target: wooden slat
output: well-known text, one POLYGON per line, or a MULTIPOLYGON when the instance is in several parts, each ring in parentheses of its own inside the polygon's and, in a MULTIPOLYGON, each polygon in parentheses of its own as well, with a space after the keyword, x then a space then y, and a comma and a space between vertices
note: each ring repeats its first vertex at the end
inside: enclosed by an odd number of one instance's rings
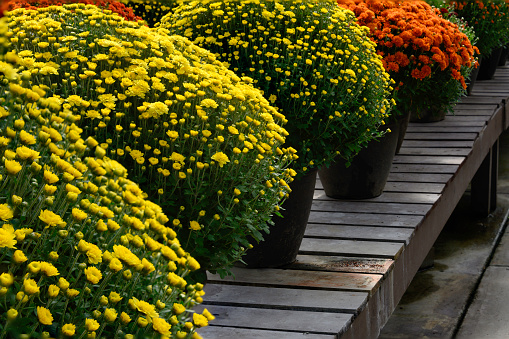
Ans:
MULTIPOLYGON (((376 202, 398 203, 421 204, 433 204, 439 198, 439 194, 425 193, 408 193, 388 192, 384 192, 383 194, 375 198, 360 200, 351 200, 353 201, 376 202)), ((315 190, 314 199, 317 200, 334 201, 338 200, 326 196, 325 191, 315 190)))
POLYGON ((465 157, 441 156, 434 156, 426 155, 428 156, 421 155, 423 156, 413 155, 403 155, 399 154, 393 159, 393 163, 408 164, 434 164, 443 165, 441 164, 458 165, 464 161, 465 157))
POLYGON ((316 237, 332 239, 365 240, 400 242, 407 243, 414 231, 413 228, 389 227, 381 227, 341 225, 308 224, 305 233, 305 237, 316 237))
MULTIPOLYGON (((442 183, 428 182, 435 180, 447 179, 446 175, 425 174, 422 179, 418 180, 418 182, 410 182, 410 180, 405 182, 395 181, 388 180, 384 188, 383 195, 394 192, 429 193, 435 193, 440 194, 445 186, 446 185, 442 183), (429 180, 426 176, 430 176, 429 180)), ((316 182, 316 190, 323 190, 323 186, 318 175, 316 182)), ((378 202, 370 199, 358 201, 362 204, 376 202, 378 202)), ((315 196, 320 196, 324 193, 320 192, 315 192, 315 196)), ((399 173, 396 175, 413 175, 411 174, 403 174, 399 173)), ((406 200, 405 203, 409 203, 406 200)))
POLYGON ((450 179, 450 175, 445 174, 441 173, 436 174, 428 173, 397 173, 393 172, 389 174, 388 181, 391 182, 404 182, 427 183, 447 183, 450 179))
MULTIPOLYGON (((447 119, 436 124, 452 124, 458 122, 484 122, 484 125, 489 119, 489 117, 485 116, 465 115, 454 115, 450 117, 445 118, 447 119)), ((410 127, 416 124, 414 123, 410 123, 409 126, 410 127)))
MULTIPOLYGON (((322 290, 317 289, 291 288, 275 288, 255 286, 243 286, 227 284, 206 283, 204 290, 207 296, 206 305, 222 305, 229 304, 235 306, 241 306, 250 305, 250 307, 295 310, 309 310, 350 313, 351 314, 356 312, 359 306, 365 302, 367 298, 367 292, 322 290)), ((336 275, 342 275, 342 273, 336 273, 336 275)))
MULTIPOLYGON (((301 270, 263 269, 253 269, 234 267, 232 271, 236 278, 229 276, 221 280, 218 275, 207 274, 208 281, 214 283, 219 282, 235 284, 247 283, 253 286, 271 286, 305 288, 326 289, 329 291, 346 291, 371 292, 378 284, 382 276, 373 274, 359 274, 336 272, 309 271, 301 270)), ((276 293, 278 289, 274 289, 274 295, 276 293)), ((207 298, 208 301, 212 299, 207 298)))
POLYGON ((308 223, 314 223, 344 225, 366 225, 377 226, 400 227, 414 227, 422 220, 422 216, 400 215, 370 214, 330 212, 319 212, 311 211, 308 223))
POLYGON ((430 140, 411 140, 405 139, 402 144, 402 147, 409 148, 411 147, 416 148, 449 148, 453 147, 462 148, 468 148, 470 149, 473 143, 472 141, 454 140, 456 141, 430 140))
POLYGON ((197 331, 202 337, 209 339, 241 338, 244 339, 262 339, 260 338, 269 339, 336 339, 337 335, 326 335, 306 333, 301 333, 282 331, 274 331, 251 329, 235 328, 233 327, 213 326, 214 325, 201 328, 197 331))
POLYGON ((391 173, 397 173, 401 172, 412 173, 443 173, 454 174, 458 168, 458 165, 441 165, 425 164, 421 165, 417 164, 402 164, 394 163, 391 169, 391 173))
POLYGON ((385 193, 392 192, 402 192, 423 193, 434 193, 439 194, 444 190, 445 184, 432 183, 410 182, 388 181, 386 184, 384 189, 385 193))
POLYGON ((478 133, 449 133, 443 132, 423 133, 415 132, 406 130, 408 131, 405 135, 405 140, 435 140, 433 141, 440 140, 473 140, 477 137, 478 133))
MULTIPOLYGON (((441 124, 439 125, 433 125, 431 126, 427 124, 422 124, 418 126, 412 126, 411 131, 413 133, 437 133, 435 132, 442 133, 477 133, 479 129, 479 126, 461 126, 455 125, 445 126, 441 124)), ((479 121, 478 123, 480 126, 481 124, 479 121)))
MULTIPOLYGON (((381 203, 377 200, 371 199, 367 201, 346 201, 324 200, 313 200, 312 211, 333 212, 344 212, 367 213, 394 214, 425 215, 430 208, 429 204, 391 203, 381 203)), ((387 193, 383 194, 387 196, 387 193)))
POLYGON ((434 149, 426 148, 410 148, 402 147, 397 155, 397 156, 408 155, 416 155, 439 156, 466 156, 472 151, 468 148, 432 148, 434 149))
POLYGON ((306 254, 312 254, 360 257, 385 258, 396 259, 403 249, 403 243, 370 241, 352 240, 322 239, 320 238, 304 238, 300 247, 299 253, 306 254))
POLYGON ((359 258, 355 258, 338 256, 323 256, 299 254, 295 262, 286 267, 293 269, 320 270, 335 272, 367 273, 370 274, 384 274, 388 272, 388 270, 392 268, 394 261, 390 259, 359 258))
MULTIPOLYGON (((337 334, 338 326, 342 327, 347 325, 352 320, 353 314, 322 312, 285 310, 271 309, 262 309, 242 307, 234 307, 210 305, 206 308, 216 317, 213 322, 214 326, 219 326, 224 325, 232 327, 248 329, 253 328, 264 330, 291 332, 299 336, 303 333, 329 335, 333 335, 337 334)), ((272 332, 272 335, 279 337, 276 333, 272 332)), ((226 338, 232 338, 229 333, 226 338)), ((202 306, 196 310, 200 312, 202 306)))
POLYGON ((462 108, 459 108, 454 112, 454 116, 483 116, 487 118, 489 118, 495 108, 476 108, 475 109, 473 105, 468 105, 464 106, 457 106, 462 108))

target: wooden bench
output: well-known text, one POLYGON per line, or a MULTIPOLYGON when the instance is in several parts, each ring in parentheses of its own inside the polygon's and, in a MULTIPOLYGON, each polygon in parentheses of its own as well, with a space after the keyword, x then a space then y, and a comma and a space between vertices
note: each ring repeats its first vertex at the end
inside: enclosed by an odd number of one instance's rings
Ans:
POLYGON ((234 268, 235 278, 222 279, 209 273, 203 305, 216 316, 215 321, 198 332, 205 338, 312 338, 321 339, 344 338, 376 338, 392 313, 467 187, 471 182, 472 204, 476 211, 485 215, 496 206, 496 186, 499 136, 508 127, 509 67, 500 67, 493 80, 477 82, 472 95, 464 98, 456 106, 455 113, 441 122, 422 124, 410 123, 400 153, 395 157, 385 192, 378 198, 359 201, 340 201, 328 198, 324 193, 318 180, 311 214, 297 262, 284 268, 272 269, 256 269, 234 268))

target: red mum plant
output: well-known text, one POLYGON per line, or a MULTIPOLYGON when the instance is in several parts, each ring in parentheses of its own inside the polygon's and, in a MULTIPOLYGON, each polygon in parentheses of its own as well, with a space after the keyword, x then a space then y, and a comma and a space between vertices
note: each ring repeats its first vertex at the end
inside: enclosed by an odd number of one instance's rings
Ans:
POLYGON ((109 10, 119 15, 125 19, 131 21, 143 20, 133 12, 133 9, 118 1, 112 0, 13 0, 1 1, 0 13, 20 8, 31 9, 36 9, 42 7, 55 6, 60 6, 64 4, 79 3, 94 5, 102 9, 109 10))
POLYGON ((339 5, 354 12, 360 24, 369 27, 371 34, 371 39, 377 43, 377 51, 383 58, 383 63, 385 68, 396 82, 394 97, 397 103, 396 111, 401 114, 408 112, 417 112, 431 109, 435 111, 451 111, 453 106, 466 89, 465 78, 469 73, 475 62, 474 53, 475 48, 471 44, 467 36, 460 31, 459 26, 441 17, 440 10, 432 7, 423 1, 416 1, 386 0, 382 1, 368 0, 338 0, 339 5))

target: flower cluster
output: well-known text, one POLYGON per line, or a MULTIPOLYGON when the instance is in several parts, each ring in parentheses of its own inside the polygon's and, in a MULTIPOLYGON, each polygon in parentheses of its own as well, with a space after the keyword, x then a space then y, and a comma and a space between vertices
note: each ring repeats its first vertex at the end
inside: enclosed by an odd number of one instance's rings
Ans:
POLYGON ((160 21, 162 17, 172 10, 178 6, 178 3, 184 0, 120 0, 125 4, 133 9, 135 14, 141 17, 146 21, 149 27, 153 27, 157 25, 160 21))
POLYGON ((222 273, 250 247, 249 237, 261 240, 260 230, 267 231, 271 215, 289 192, 289 184, 295 172, 286 167, 295 156, 295 150, 280 148, 288 132, 280 126, 287 120, 272 107, 259 91, 248 84, 249 78, 241 79, 227 69, 210 53, 177 36, 167 36, 165 29, 151 29, 139 23, 121 20, 118 16, 105 14, 93 6, 76 4, 33 11, 10 11, 11 44, 21 58, 21 65, 33 74, 33 83, 46 87, 51 95, 60 95, 64 107, 82 116, 79 123, 84 135, 94 137, 108 154, 128 168, 133 179, 170 216, 184 247, 204 268, 222 273))
POLYGON ((55 5, 59 6, 64 4, 77 3, 89 4, 97 6, 102 9, 110 11, 119 15, 127 20, 134 21, 142 20, 140 19, 142 18, 134 14, 133 9, 116 0, 5 0, 0 7, 0 12, 7 11, 11 11, 18 8, 32 9, 36 9, 40 7, 46 7, 55 5))
POLYGON ((475 0, 473 1, 451 1, 458 16, 466 20, 469 25, 473 27, 479 39, 476 45, 479 51, 482 56, 488 56, 493 49, 503 46, 509 41, 509 7, 505 1, 481 0, 475 0))
POLYGON ((369 40, 366 29, 358 26, 351 12, 341 9, 332 1, 245 1, 197 1, 181 5, 162 19, 161 26, 169 29, 172 33, 184 35, 197 44, 212 51, 240 75, 252 77, 255 84, 290 121, 285 127, 290 132, 286 142, 298 151, 299 158, 295 167, 300 175, 310 169, 331 161, 338 153, 348 159, 357 153, 371 138, 378 136, 377 128, 388 117, 391 106, 389 95, 390 77, 383 69, 380 57, 376 54, 374 43, 369 40))
POLYGON ((461 32, 457 25, 443 18, 438 9, 432 7, 423 1, 410 1, 338 0, 339 5, 352 10, 358 18, 359 24, 369 27, 373 41, 377 42, 377 51, 383 58, 384 66, 396 82, 395 97, 399 114, 432 107, 441 111, 451 109, 466 88, 465 76, 475 62, 474 53, 474 48, 466 35, 461 32))
POLYGON ((62 336, 113 337, 123 332, 125 338, 144 337, 172 337, 185 338, 198 337, 196 329, 206 325, 213 317, 207 310, 200 314, 189 310, 193 305, 202 301, 202 284, 188 284, 185 278, 187 274, 200 268, 199 263, 182 248, 174 230, 164 224, 172 224, 158 205, 150 201, 136 183, 128 179, 126 169, 117 162, 106 157, 105 152, 92 137, 83 141, 78 123, 80 119, 60 96, 52 95, 46 86, 35 84, 23 58, 9 52, 1 63, 0 141, 0 338, 15 338, 29 334, 44 338, 62 336), (94 148, 96 156, 85 156, 94 148), (20 69, 14 69, 11 63, 15 63, 20 69))

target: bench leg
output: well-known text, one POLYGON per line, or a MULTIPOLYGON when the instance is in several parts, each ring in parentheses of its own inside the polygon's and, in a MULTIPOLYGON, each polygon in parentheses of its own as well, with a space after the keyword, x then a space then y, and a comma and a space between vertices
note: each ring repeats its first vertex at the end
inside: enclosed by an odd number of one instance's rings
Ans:
POLYGON ((498 175, 499 153, 499 140, 497 139, 491 150, 492 156, 492 167, 491 186, 490 209, 491 213, 492 212, 496 209, 497 205, 497 195, 498 175))
POLYGON ((471 199, 472 209, 475 214, 484 217, 488 216, 496 208, 497 200, 496 194, 497 192, 498 166, 498 160, 499 144, 497 140, 488 153, 471 181, 471 199))

